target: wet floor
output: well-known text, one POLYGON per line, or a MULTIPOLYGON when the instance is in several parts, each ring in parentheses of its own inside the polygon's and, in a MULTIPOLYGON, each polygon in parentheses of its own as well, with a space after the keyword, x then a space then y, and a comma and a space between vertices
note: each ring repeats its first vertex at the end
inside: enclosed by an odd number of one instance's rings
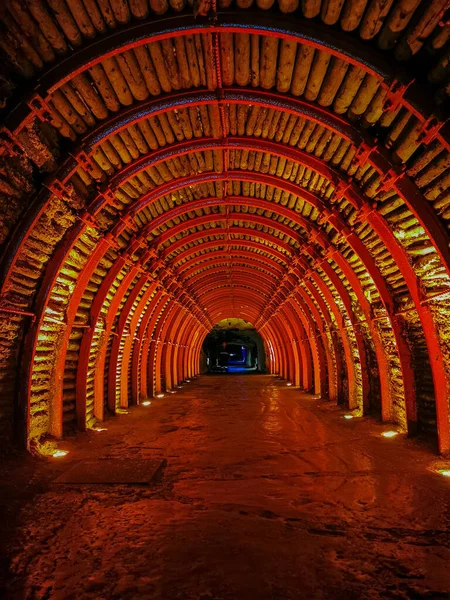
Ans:
POLYGON ((70 452, 60 463, 53 459, 43 462, 34 477, 41 486, 20 516, 21 529, 15 537, 12 566, 14 580, 8 591, 9 598, 76 600, 90 599, 217 600, 359 599, 396 598, 450 598, 450 482, 432 471, 437 458, 417 443, 402 438, 386 439, 379 435, 388 428, 369 419, 344 420, 342 409, 307 395, 270 376, 217 376, 202 376, 176 392, 107 422, 107 432, 90 432, 60 444, 70 452), (52 484, 52 480, 77 460, 111 458, 159 458, 168 460, 161 481, 153 486, 68 486, 52 484))

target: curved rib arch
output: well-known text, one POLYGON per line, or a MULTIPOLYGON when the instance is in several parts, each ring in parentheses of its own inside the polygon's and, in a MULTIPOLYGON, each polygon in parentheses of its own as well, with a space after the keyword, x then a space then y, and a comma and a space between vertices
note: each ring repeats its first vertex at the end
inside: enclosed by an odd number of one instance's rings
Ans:
POLYGON ((449 409, 450 372, 445 345, 447 332, 442 326, 449 290, 450 250, 441 208, 445 207, 445 178, 431 189, 429 171, 445 175, 446 129, 430 120, 431 111, 418 98, 417 85, 397 89, 396 70, 370 49, 340 34, 309 22, 257 11, 243 12, 217 12, 214 23, 184 15, 177 19, 155 18, 84 45, 59 67, 44 71, 30 101, 11 113, 3 153, 52 172, 6 247, 3 257, 3 311, 14 316, 12 328, 21 328, 21 319, 34 316, 19 354, 26 373, 19 391, 18 432, 25 443, 48 433, 61 436, 68 418, 84 429, 110 412, 170 387, 198 372, 201 343, 216 321, 232 313, 250 319, 264 336, 271 369, 299 385, 364 412, 380 401, 382 419, 396 421, 411 433, 434 429, 427 412, 435 409, 440 451, 450 449, 449 409), (251 40, 272 70, 271 81, 261 69, 243 82, 234 63, 232 77, 227 54, 251 40), (31 127, 42 140, 44 128, 71 140, 72 147, 61 145, 61 155, 32 156, 27 130, 31 127), (135 81, 116 70, 124 82, 122 96, 114 85, 104 112, 96 100, 107 81, 94 78, 127 60, 135 81), (197 58, 203 57, 204 81, 183 78, 190 66, 182 61, 188 35, 198 34, 197 58), (163 40, 165 49, 174 48, 168 86, 160 85, 161 70, 150 61, 163 40), (308 53, 315 58, 300 95, 292 86, 294 70, 308 53), (342 77, 330 101, 325 101, 325 87, 331 83, 336 60, 343 61, 342 77), (156 87, 143 93, 139 73, 147 54, 155 74, 141 80, 156 87), (333 55, 331 66, 313 95, 320 60, 333 55), (387 135, 381 143, 360 125, 364 115, 366 126, 377 122, 387 135), (288 84, 281 84, 290 55, 292 68, 288 84), (348 382, 348 397, 343 398, 342 370, 348 382), (347 105, 337 93, 345 94, 356 88, 347 105), (432 398, 420 385, 432 380, 432 398), (46 229, 51 239, 47 246, 40 243, 46 229), (414 374, 420 361, 425 376, 414 374))

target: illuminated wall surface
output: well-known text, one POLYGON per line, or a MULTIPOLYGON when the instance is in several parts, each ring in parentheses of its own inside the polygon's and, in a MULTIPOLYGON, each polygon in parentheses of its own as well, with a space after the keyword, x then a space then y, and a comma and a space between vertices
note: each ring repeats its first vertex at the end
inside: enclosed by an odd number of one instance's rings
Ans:
POLYGON ((269 370, 314 393, 397 424, 401 429, 435 438, 441 452, 449 451, 450 346, 450 259, 448 225, 450 218, 449 104, 447 1, 312 0, 196 1, 193 7, 182 0, 4 0, 0 17, 0 101, 3 106, 0 139, 0 236, 2 244, 0 319, 0 432, 6 446, 14 439, 28 446, 47 435, 60 436, 73 429, 85 430, 111 413, 170 388, 199 371, 201 346, 207 333, 223 318, 240 318, 252 323, 263 337, 269 370))

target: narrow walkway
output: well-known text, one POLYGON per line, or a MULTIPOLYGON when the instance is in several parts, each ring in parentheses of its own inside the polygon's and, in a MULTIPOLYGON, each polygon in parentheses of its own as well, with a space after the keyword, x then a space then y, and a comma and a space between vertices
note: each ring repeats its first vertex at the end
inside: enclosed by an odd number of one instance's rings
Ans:
POLYGON ((450 482, 431 471, 437 460, 429 451, 402 437, 386 439, 379 436, 386 427, 367 419, 344 420, 341 409, 300 392, 271 376, 218 376, 204 376, 145 407, 132 408, 131 414, 107 421, 107 432, 82 434, 60 445, 71 452, 63 459, 43 462, 35 475, 41 489, 21 515, 21 529, 17 536, 12 567, 15 579, 10 598, 70 600, 99 599, 204 600, 245 600, 421 598, 449 598, 450 586, 450 482), (64 486, 50 483, 74 461, 90 458, 133 457, 166 458, 167 464, 161 482, 153 486, 64 486))

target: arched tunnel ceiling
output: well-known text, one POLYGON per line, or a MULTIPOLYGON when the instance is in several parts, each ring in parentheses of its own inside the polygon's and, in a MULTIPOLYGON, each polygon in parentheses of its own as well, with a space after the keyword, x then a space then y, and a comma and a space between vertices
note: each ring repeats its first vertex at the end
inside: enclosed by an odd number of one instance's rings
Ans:
POLYGON ((448 2, 443 0, 307 0, 196 2, 193 7, 178 0, 7 0, 1 10, 1 54, 0 89, 4 106, 0 142, 0 184, 2 260, 2 286, 0 310, 1 432, 28 445, 47 435, 61 436, 72 428, 86 429, 106 415, 170 387, 198 372, 200 349, 205 335, 220 320, 238 317, 254 324, 264 338, 271 369, 300 386, 363 413, 375 413, 409 431, 436 438, 441 452, 450 451, 449 405, 450 389, 450 258, 448 224, 450 218, 448 108, 448 2))
POLYGON ((253 324, 243 319, 236 317, 227 318, 223 319, 216 323, 215 328, 222 330, 223 329, 235 329, 239 330, 254 329, 253 324))

